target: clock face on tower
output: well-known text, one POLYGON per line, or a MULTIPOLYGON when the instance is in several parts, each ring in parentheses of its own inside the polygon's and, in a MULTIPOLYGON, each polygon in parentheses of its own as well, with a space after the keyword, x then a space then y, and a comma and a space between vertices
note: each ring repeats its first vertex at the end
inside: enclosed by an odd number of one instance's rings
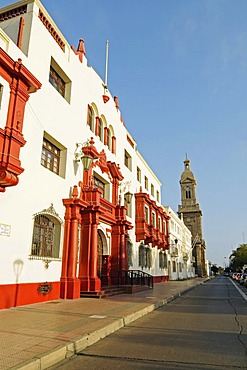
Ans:
POLYGON ((192 221, 191 220, 189 217, 185 220, 188 222, 192 221))

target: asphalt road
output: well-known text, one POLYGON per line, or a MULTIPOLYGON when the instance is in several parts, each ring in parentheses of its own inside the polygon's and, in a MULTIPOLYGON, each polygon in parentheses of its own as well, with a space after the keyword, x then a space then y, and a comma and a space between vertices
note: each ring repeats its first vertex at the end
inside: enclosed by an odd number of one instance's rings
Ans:
POLYGON ((60 370, 99 369, 113 370, 118 369, 187 369, 225 369, 247 369, 247 301, 228 277, 217 277, 190 291, 186 294, 114 333, 86 349, 79 354, 51 368, 60 370))

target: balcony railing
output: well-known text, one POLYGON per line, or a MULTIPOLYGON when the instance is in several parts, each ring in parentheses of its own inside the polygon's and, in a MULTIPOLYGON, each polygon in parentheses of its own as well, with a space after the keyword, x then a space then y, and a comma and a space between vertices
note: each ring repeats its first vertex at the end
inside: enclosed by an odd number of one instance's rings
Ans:
POLYGON ((140 270, 127 270, 125 276, 125 284, 128 285, 136 285, 149 286, 147 287, 153 288, 153 276, 147 273, 140 270))

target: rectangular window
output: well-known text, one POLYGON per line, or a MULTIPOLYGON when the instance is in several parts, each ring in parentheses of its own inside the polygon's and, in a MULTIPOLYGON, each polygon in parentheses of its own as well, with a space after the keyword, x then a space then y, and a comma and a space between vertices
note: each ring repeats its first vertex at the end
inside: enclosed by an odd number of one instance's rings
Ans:
POLYGON ((156 193, 156 198, 159 203, 160 201, 160 194, 158 190, 156 193))
POLYGON ((174 272, 176 272, 176 261, 172 261, 173 271, 174 272))
POLYGON ((179 262, 179 271, 181 274, 182 270, 182 264, 183 263, 179 262))
POLYGON ((132 202, 129 202, 127 198, 124 196, 124 204, 127 210, 126 211, 127 216, 130 217, 132 216, 132 202))
POLYGON ((101 189, 102 192, 101 197, 107 200, 110 200, 110 184, 102 177, 97 173, 95 172, 94 171, 93 176, 94 186, 100 189, 101 189))
POLYGON ((152 214, 152 224, 154 227, 155 229, 156 227, 156 215, 153 211, 152 214))
POLYGON ((63 71, 53 58, 51 58, 50 70, 49 75, 49 81, 51 84, 60 94, 62 96, 70 103, 71 87, 71 81, 68 77, 63 71))
POLYGON ((60 151, 57 147, 47 140, 48 139, 43 138, 43 143, 41 159, 41 164, 45 167, 49 169, 51 171, 57 174, 59 174, 60 155, 60 151))
POLYGON ((148 179, 145 175, 144 179, 145 183, 145 189, 148 190, 148 179))
POLYGON ((65 97, 65 88, 66 84, 64 80, 59 75, 52 67, 50 67, 49 80, 49 81, 62 96, 65 97))
POLYGON ((162 227, 161 224, 162 226, 161 220, 160 216, 159 218, 158 216, 158 230, 161 231, 162 231, 162 227))
POLYGON ((146 205, 145 207, 145 222, 148 223, 149 223, 149 209, 146 205))
POLYGON ((151 195, 154 196, 154 186, 155 185, 151 184, 151 195))
POLYGON ((66 164, 67 149, 57 141, 48 134, 44 132, 42 148, 41 159, 41 165, 60 176, 64 178, 65 178, 66 164))
POLYGON ((124 162, 126 167, 130 170, 132 170, 132 159, 128 152, 125 150, 124 157, 124 162))
POLYGON ((139 167, 137 167, 137 179, 140 183, 141 181, 141 171, 139 167))
POLYGON ((101 197, 105 198, 105 183, 98 178, 94 175, 94 185, 98 188, 102 190, 102 192, 101 197))

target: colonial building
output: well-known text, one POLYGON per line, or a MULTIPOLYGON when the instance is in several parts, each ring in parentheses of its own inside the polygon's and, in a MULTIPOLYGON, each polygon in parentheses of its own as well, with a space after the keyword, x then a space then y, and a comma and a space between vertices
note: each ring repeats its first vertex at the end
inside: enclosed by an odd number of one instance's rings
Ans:
POLYGON ((169 247, 168 224, 170 217, 161 202, 161 183, 138 151, 136 143, 124 124, 117 96, 112 96, 108 87, 92 67, 88 66, 84 42, 81 38, 77 48, 71 47, 39 0, 25 0, 0 9, 0 184, 1 196, 0 219, 0 242, 1 248, 0 271, 0 308, 4 308, 59 298, 75 299, 86 293, 98 294, 105 286, 130 284, 141 276, 143 281, 152 277, 154 282, 167 281, 169 277, 165 254, 169 247))
POLYGON ((170 207, 165 207, 165 211, 167 212, 170 217, 169 224, 169 244, 170 248, 167 252, 167 258, 168 268, 169 280, 182 280, 195 277, 195 268, 193 267, 192 244, 192 236, 190 230, 186 227, 184 223, 170 207))
POLYGON ((202 212, 199 203, 197 203, 196 192, 196 187, 197 183, 193 173, 190 168, 190 161, 186 158, 184 161, 184 170, 181 175, 180 183, 181 193, 181 200, 182 204, 178 206, 178 213, 179 217, 183 220, 185 224, 191 232, 192 236, 192 244, 193 254, 195 262, 195 271, 198 276, 206 276, 207 274, 206 268, 205 251, 206 247, 205 242, 203 238, 202 227, 202 212))

